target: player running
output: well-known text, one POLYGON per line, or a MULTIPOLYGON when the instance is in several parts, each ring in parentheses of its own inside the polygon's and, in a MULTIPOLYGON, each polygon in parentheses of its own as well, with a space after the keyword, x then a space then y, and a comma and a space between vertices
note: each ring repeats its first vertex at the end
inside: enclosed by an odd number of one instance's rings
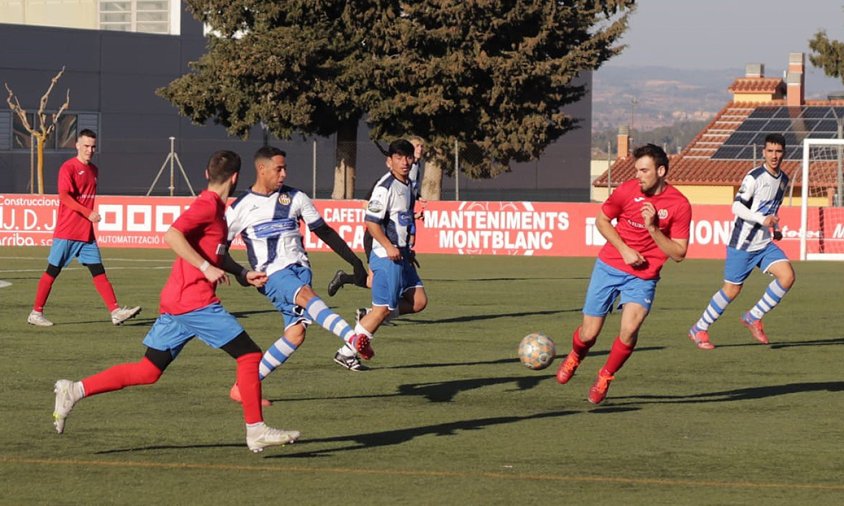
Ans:
POLYGON ((600 252, 592 273, 584 304, 582 325, 575 330, 572 340, 572 350, 560 365, 557 372, 557 382, 564 384, 568 382, 594 343, 615 300, 619 297, 622 308, 620 332, 613 343, 607 360, 589 391, 588 400, 594 404, 600 404, 606 397, 609 386, 615 375, 632 353, 637 342, 639 331, 652 306, 661 268, 668 258, 678 262, 684 259, 688 247, 691 215, 691 207, 685 196, 666 182, 669 160, 664 151, 656 145, 648 144, 635 149, 634 153, 636 177, 617 188, 604 203, 596 219, 596 226, 607 242, 600 252), (615 218, 618 224, 611 225, 615 218))
POLYGON ((755 267, 775 277, 755 306, 741 316, 740 321, 760 344, 768 344, 769 340, 764 330, 761 318, 779 304, 795 282, 795 274, 791 264, 783 251, 771 241, 782 237, 779 231, 777 212, 782 203, 789 179, 780 167, 784 154, 786 140, 782 134, 768 134, 765 139, 763 154, 765 161, 763 165, 752 170, 746 175, 732 205, 732 210, 736 217, 733 231, 727 249, 724 273, 724 283, 721 289, 713 295, 701 317, 689 331, 689 337, 700 350, 711 350, 715 347, 710 340, 708 329, 722 315, 726 308, 741 292, 743 284, 755 267))
POLYGON ((96 133, 85 128, 78 135, 76 144, 77 156, 64 162, 59 170, 58 180, 59 208, 46 270, 39 280, 32 310, 27 319, 28 324, 44 327, 53 326, 53 322, 44 317, 43 311, 54 283, 64 267, 70 264, 74 258, 89 269, 95 287, 110 313, 112 324, 119 325, 141 312, 141 307, 119 307, 113 288, 106 274, 92 225, 100 221, 101 217, 94 209, 98 177, 98 167, 91 162, 97 146, 96 133))
POLYGON ((131 386, 155 383, 189 340, 196 336, 211 347, 222 349, 237 361, 237 380, 242 394, 247 446, 254 452, 261 452, 263 448, 295 442, 300 435, 298 431, 286 431, 268 427, 263 420, 261 405, 261 385, 257 375, 262 352, 233 316, 224 309, 215 293, 217 284, 228 281, 225 271, 236 273, 246 282, 255 286, 262 286, 267 279, 265 274, 244 269, 230 258, 227 249, 227 226, 224 216, 226 200, 236 186, 240 168, 240 156, 230 151, 218 151, 211 156, 206 171, 208 186, 179 217, 164 235, 165 241, 177 255, 169 277, 161 293, 160 314, 143 341, 147 348, 145 355, 139 362, 120 364, 78 381, 60 380, 55 384, 54 426, 59 434, 63 433, 67 417, 77 402, 86 397, 131 386))
MULTIPOLYGON (((268 281, 260 290, 282 315, 284 322, 284 333, 264 354, 260 367, 261 380, 288 360, 304 341, 307 326, 314 321, 339 337, 352 353, 358 353, 368 361, 374 354, 366 335, 355 335, 351 326, 325 304, 312 288, 312 273, 299 228, 300 221, 304 221, 312 232, 354 267, 356 272, 365 272, 363 264, 346 243, 322 218, 309 197, 298 189, 284 185, 287 174, 286 153, 278 148, 266 146, 259 149, 255 155, 256 181, 248 192, 238 198, 227 211, 226 216, 229 225, 228 238, 230 242, 239 234, 246 245, 249 261, 253 269, 266 273, 268 281)), ((236 383, 229 393, 233 400, 240 401, 240 393, 236 383)))
MULTIPOLYGON (((411 248, 415 232, 414 217, 415 197, 408 176, 414 156, 413 144, 401 138, 391 143, 388 149, 386 161, 389 172, 379 179, 368 202, 365 216, 366 228, 374 240, 369 258, 369 264, 373 274, 372 283, 372 306, 369 311, 361 315, 355 327, 355 333, 364 335, 370 339, 382 324, 402 314, 417 313, 425 309, 428 301, 426 293, 413 263, 413 252, 411 248)), ((351 370, 361 370, 362 366, 354 351, 348 347, 342 347, 336 353, 334 362, 351 370)))

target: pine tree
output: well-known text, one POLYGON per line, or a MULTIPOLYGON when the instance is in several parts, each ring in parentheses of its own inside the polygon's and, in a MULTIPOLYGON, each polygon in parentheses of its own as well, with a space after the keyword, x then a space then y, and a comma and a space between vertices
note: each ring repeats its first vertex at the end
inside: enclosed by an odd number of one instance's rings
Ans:
POLYGON ((621 50, 615 43, 624 31, 635 0, 418 0, 404 2, 395 0, 304 0, 292 1, 242 0, 186 0, 196 17, 215 29, 218 36, 209 38, 208 52, 190 66, 194 70, 158 92, 198 124, 212 120, 226 127, 230 133, 245 136, 260 122, 281 139, 297 134, 337 135, 338 165, 335 174, 335 198, 349 198, 354 185, 354 152, 358 123, 363 117, 371 127, 371 138, 385 141, 413 134, 423 136, 430 147, 422 196, 438 198, 440 177, 456 140, 466 172, 473 177, 493 177, 507 170, 510 162, 536 159, 546 146, 577 125, 577 119, 564 114, 563 107, 581 99, 587 91, 573 82, 580 73, 595 69, 621 50))
POLYGON ((840 77, 844 82, 844 44, 840 41, 830 39, 825 31, 822 30, 815 34, 814 38, 810 40, 809 44, 810 48, 813 52, 810 56, 810 62, 815 66, 824 70, 825 74, 831 77, 840 77))
POLYGON ((411 132, 426 139, 431 147, 422 193, 428 198, 439 198, 439 183, 429 184, 428 176, 441 179, 440 168, 452 166, 449 160, 456 138, 460 150, 463 169, 469 176, 477 178, 493 177, 507 170, 511 161, 524 161, 537 158, 545 147, 568 131, 578 127, 576 118, 566 115, 562 108, 581 99, 587 90, 573 82, 581 72, 593 70, 622 49, 615 44, 626 28, 628 14, 635 2, 621 0, 599 1, 458 1, 421 0, 407 3, 397 21, 399 35, 396 39, 385 33, 372 38, 383 43, 377 52, 384 55, 373 78, 374 89, 382 93, 369 109, 369 120, 376 138, 395 136, 411 132))

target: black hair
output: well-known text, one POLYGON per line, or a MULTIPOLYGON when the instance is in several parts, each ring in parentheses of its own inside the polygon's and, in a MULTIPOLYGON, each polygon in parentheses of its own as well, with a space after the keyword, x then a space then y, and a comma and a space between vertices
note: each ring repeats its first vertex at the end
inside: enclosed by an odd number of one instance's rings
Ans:
POLYGON ((782 134, 776 133, 771 133, 765 136, 765 144, 771 143, 772 144, 776 144, 780 145, 785 150, 786 144, 785 138, 782 134))
POLYGON ((388 149, 387 156, 391 156, 395 154, 399 154, 403 156, 414 157, 414 148, 412 144, 405 139, 397 139, 390 144, 388 149))
POLYGON ((77 138, 77 139, 83 137, 88 137, 93 139, 97 139, 97 135, 93 130, 87 129, 83 129, 78 133, 77 138))
POLYGON ((632 154, 636 160, 645 156, 651 157, 654 161, 656 167, 664 166, 666 174, 667 174, 669 167, 669 160, 667 155, 661 147, 654 144, 649 143, 635 149, 632 154))
POLYGON ((271 146, 263 146, 255 152, 253 160, 257 161, 259 159, 266 159, 268 160, 276 156, 282 156, 286 158, 287 156, 286 152, 278 148, 271 146))

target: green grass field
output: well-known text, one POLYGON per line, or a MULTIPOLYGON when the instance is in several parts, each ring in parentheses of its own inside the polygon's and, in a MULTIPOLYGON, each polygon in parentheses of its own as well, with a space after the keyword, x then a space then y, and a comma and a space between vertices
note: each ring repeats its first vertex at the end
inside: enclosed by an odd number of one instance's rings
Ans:
MULTIPOLYGON (((715 351, 697 351, 685 335, 721 281, 722 262, 694 260, 666 266, 653 310, 641 333, 638 349, 616 377, 604 405, 592 406, 585 399, 615 335, 619 317, 610 316, 602 336, 571 382, 563 387, 553 379, 559 359, 545 371, 522 368, 515 354, 520 338, 532 331, 544 332, 556 341, 560 358, 568 351, 591 268, 591 259, 428 256, 420 258, 430 301, 427 311, 382 328, 373 344, 377 353, 368 372, 350 373, 331 362, 339 341, 321 328, 312 327, 307 342, 288 363, 264 382, 264 394, 275 403, 264 411, 268 424, 302 431, 300 442, 254 455, 246 449, 240 407, 226 397, 234 376, 234 361, 197 341, 190 343, 157 384, 88 398, 77 404, 61 437, 52 430, 53 384, 57 378, 79 379, 116 363, 139 360, 144 350, 140 342, 157 314, 158 296, 173 256, 167 251, 104 250, 105 264, 121 304, 144 305, 143 315, 123 327, 113 327, 85 269, 74 263, 57 281, 45 312, 57 325, 39 329, 24 323, 48 253, 43 249, 0 248, 0 278, 13 284, 0 290, 1 363, 0 504, 531 504, 844 504, 844 422, 842 298, 843 263, 796 263, 797 284, 780 307, 765 319, 771 346, 757 345, 737 318, 758 299, 769 278, 754 272, 742 295, 711 330, 715 351)), ((281 319, 261 294, 235 285, 218 290, 223 302, 264 349, 280 334, 281 319)), ((346 318, 369 301, 367 291, 348 287, 327 301, 346 318)), ((315 254, 315 287, 320 294, 341 260, 332 254, 315 254)))

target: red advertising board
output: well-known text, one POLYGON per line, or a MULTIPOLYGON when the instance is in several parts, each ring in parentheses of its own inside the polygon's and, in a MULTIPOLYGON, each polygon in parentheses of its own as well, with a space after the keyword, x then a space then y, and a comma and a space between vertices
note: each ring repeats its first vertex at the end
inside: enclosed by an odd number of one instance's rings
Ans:
MULTIPOLYGON (((418 221, 417 252, 422 253, 473 255, 594 256, 605 242, 593 223, 601 204, 589 203, 506 202, 464 202, 441 201, 428 203, 423 220, 418 221)), ((163 233, 193 199, 189 197, 140 197, 98 196, 96 206, 102 220, 96 227, 98 242, 103 247, 164 248, 163 233)), ((34 195, 0 194, 0 246, 47 246, 51 244, 57 213, 58 197, 54 195, 34 195)), ((733 216, 729 206, 693 205, 692 235, 688 258, 722 258, 732 228, 733 216)), ((315 204, 327 222, 357 251, 363 250, 363 201, 317 200, 315 204)), ((781 227, 785 237, 779 244, 791 258, 799 258, 800 208, 782 208, 779 214, 781 227)), ((306 247, 311 251, 328 250, 325 245, 303 227, 306 247)))

